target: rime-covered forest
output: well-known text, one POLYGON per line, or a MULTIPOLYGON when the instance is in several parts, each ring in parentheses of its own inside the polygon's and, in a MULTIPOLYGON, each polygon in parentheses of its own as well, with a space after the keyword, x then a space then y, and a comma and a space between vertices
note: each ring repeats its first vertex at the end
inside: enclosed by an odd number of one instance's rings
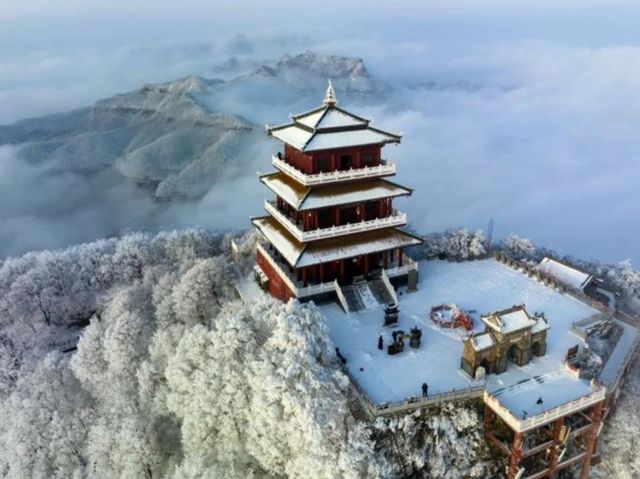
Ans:
MULTIPOLYGON (((504 465, 484 446, 478 412, 473 404, 442 407, 397 419, 363 423, 351 414, 348 381, 337 362, 322 314, 314 305, 283 304, 262 295, 245 304, 239 297, 233 284, 251 270, 255 236, 236 237, 241 249, 237 264, 230 257, 230 237, 199 230, 186 230, 155 235, 133 234, 51 252, 32 253, 0 263, 0 432, 0 476, 15 478, 139 477, 143 478, 258 477, 326 478, 423 477, 427 478, 490 477, 504 465)), ((632 426, 639 422, 637 404, 638 368, 612 422, 605 430, 602 447, 614 452, 599 468, 603 477, 637 477, 640 461, 634 454, 632 426)), ((482 233, 456 230, 430 237, 416 256, 444 255, 451 258, 469 259, 486 253, 482 233)), ((637 305, 640 277, 627 263, 616 266, 593 266, 618 288, 629 305, 637 305)), ((510 236, 501 247, 525 259, 541 254, 529 241, 510 236)))

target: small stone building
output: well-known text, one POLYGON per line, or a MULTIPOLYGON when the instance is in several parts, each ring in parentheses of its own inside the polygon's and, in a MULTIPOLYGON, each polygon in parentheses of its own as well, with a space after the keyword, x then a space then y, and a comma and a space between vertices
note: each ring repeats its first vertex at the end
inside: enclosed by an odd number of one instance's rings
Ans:
POLYGON ((475 378, 478 367, 483 367, 486 374, 499 374, 507 370, 507 360, 521 366, 527 364, 533 356, 543 356, 546 352, 546 344, 548 324, 544 318, 531 317, 523 304, 504 310, 496 312, 480 317, 485 324, 485 329, 483 333, 471 336, 464 341, 463 356, 461 360, 461 368, 471 376, 475 378))

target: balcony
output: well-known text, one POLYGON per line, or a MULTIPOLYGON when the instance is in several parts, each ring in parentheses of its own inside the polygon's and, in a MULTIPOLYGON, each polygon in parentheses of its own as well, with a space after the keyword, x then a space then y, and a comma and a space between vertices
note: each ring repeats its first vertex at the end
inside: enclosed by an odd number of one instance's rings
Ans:
POLYGON ((275 258, 262 244, 258 243, 256 248, 267 260, 297 298, 304 298, 329 292, 336 291, 339 287, 337 281, 332 281, 304 286, 301 282, 296 279, 294 274, 290 272, 290 266, 284 262, 275 258))
POLYGON ((486 390, 484 394, 484 402, 514 431, 522 432, 539 427, 561 417, 563 417, 594 405, 599 402, 604 401, 606 393, 606 389, 598 385, 596 390, 590 394, 581 397, 536 415, 523 419, 517 417, 506 407, 501 404, 499 400, 494 397, 486 390))
POLYGON ((309 186, 329 184, 344 181, 372 178, 394 175, 396 172, 396 167, 395 163, 384 160, 381 164, 377 166, 358 168, 346 170, 338 170, 330 172, 322 172, 315 174, 307 174, 299 170, 276 155, 272 156, 272 164, 278 169, 293 178, 304 186, 309 186))
POLYGON ((266 211, 275 218, 300 242, 305 242, 336 237, 384 228, 404 226, 407 222, 407 215, 394 209, 391 216, 353 223, 307 231, 303 231, 300 225, 295 223, 292 218, 288 217, 279 210, 274 202, 265 201, 264 206, 266 211))

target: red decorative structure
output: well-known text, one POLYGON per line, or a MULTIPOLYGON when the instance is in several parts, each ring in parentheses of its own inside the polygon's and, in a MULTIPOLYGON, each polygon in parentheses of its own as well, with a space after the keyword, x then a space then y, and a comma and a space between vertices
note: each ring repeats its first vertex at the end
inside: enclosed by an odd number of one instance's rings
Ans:
POLYGON ((396 172, 396 165, 381 158, 382 147, 388 143, 400 143, 401 136, 372 127, 370 121, 338 107, 333 87, 329 84, 323 106, 292 117, 292 122, 268 128, 268 134, 284 143, 284 154, 278 153, 271 158, 277 172, 261 176, 260 180, 276 195, 275 200, 264 203, 267 216, 251 219, 263 238, 258 244, 256 273, 263 286, 275 297, 285 301, 293 297, 308 299, 326 296, 341 296, 340 286, 378 275, 387 284, 405 281, 413 270, 417 275, 417 265, 403 254, 403 248, 422 243, 421 239, 396 228, 407 224, 407 216, 393 208, 393 198, 411 195, 411 190, 385 179, 396 172))
POLYGON ((473 331, 473 319, 471 318, 454 304, 442 304, 431 308, 430 319, 441 327, 453 329, 455 328, 462 327, 467 331, 473 331))

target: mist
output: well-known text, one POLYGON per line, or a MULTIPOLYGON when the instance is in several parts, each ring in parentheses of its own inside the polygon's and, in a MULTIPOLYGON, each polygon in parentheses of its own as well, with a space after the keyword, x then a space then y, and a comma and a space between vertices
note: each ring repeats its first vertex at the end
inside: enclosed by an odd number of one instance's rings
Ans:
MULTIPOLYGON (((161 6, 146 14, 150 2, 132 2, 129 8, 89 11, 69 0, 56 12, 36 1, 3 13, 0 23, 0 124, 90 105, 99 98, 188 75, 219 76, 214 67, 235 56, 248 72, 266 61, 307 49, 363 58, 373 77, 389 86, 389 94, 351 105, 338 94, 340 106, 373 118, 376 126, 405 134, 401 146, 386 146, 384 156, 398 163, 398 180, 415 189, 413 196, 397 204, 410 215, 412 229, 424 233, 460 226, 485 229, 493 217, 496 240, 514 231, 563 254, 612 262, 632 258, 636 267, 640 262, 640 169, 638 129, 640 104, 636 91, 640 80, 640 38, 636 37, 640 9, 630 2, 542 3, 507 6, 500 2, 475 3, 403 2, 386 9, 331 3, 313 7, 283 2, 253 11, 192 1, 179 11, 161 6)), ((19 160, 17 145, 0 147, 0 256, 15 255, 34 249, 54 248, 134 230, 153 230, 200 226, 216 229, 248 228, 250 215, 261 214, 262 200, 270 194, 256 179, 256 171, 270 171, 268 152, 280 146, 265 139, 248 171, 214 188, 199 201, 158 203, 145 190, 110 170, 94 176, 61 173, 19 160)), ((240 113, 258 125, 285 122, 288 115, 320 104, 324 91, 293 102, 291 96, 257 84, 255 91, 209 99, 212 110, 240 113)))

